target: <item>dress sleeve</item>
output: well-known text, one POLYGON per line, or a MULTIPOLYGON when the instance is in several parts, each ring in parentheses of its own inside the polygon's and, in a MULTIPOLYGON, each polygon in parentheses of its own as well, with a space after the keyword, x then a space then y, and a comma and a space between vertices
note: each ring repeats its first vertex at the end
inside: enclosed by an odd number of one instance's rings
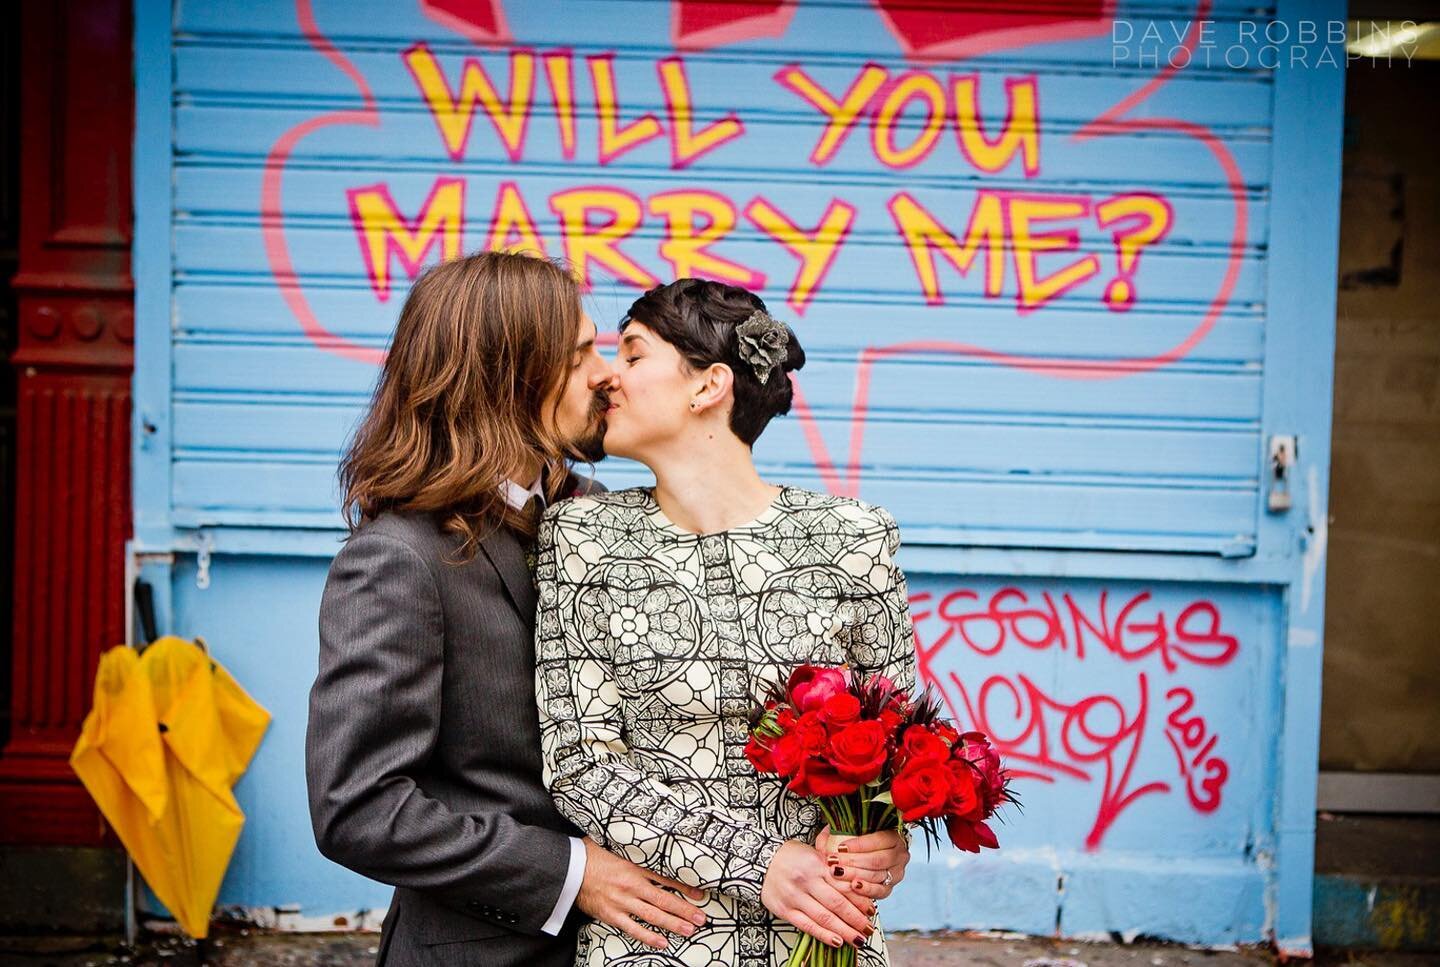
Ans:
POLYGON ((637 764, 625 736, 622 698, 616 680, 608 636, 580 615, 580 595, 597 587, 585 559, 593 543, 572 511, 559 505, 544 517, 539 534, 536 686, 545 781, 560 812, 608 850, 654 872, 703 889, 715 890, 757 902, 769 862, 784 840, 759 828, 752 820, 706 802, 692 789, 673 788, 637 764))
POLYGON ((851 630, 849 659, 855 670, 867 674, 883 674, 902 690, 915 694, 917 678, 915 636, 910 610, 906 576, 896 562, 900 541, 899 527, 892 515, 882 508, 874 507, 879 536, 870 573, 863 583, 860 598, 855 603, 855 628, 851 630))

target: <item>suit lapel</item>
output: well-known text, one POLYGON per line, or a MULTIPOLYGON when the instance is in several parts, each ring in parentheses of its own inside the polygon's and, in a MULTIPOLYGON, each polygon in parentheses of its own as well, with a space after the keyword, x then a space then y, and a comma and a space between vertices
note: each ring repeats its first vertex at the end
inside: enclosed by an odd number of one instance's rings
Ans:
POLYGON ((499 575, 513 606, 526 622, 533 626, 537 601, 532 575, 525 559, 524 551, 512 530, 502 526, 492 533, 481 542, 481 547, 499 575))

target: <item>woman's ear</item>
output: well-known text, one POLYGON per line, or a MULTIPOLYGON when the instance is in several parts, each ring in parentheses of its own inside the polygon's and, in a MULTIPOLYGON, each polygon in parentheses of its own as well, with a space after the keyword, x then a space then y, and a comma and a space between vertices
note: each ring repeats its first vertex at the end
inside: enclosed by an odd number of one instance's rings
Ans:
POLYGON ((728 365, 716 362, 699 374, 701 381, 692 399, 691 408, 693 412, 699 413, 721 404, 731 397, 733 389, 734 374, 728 365))

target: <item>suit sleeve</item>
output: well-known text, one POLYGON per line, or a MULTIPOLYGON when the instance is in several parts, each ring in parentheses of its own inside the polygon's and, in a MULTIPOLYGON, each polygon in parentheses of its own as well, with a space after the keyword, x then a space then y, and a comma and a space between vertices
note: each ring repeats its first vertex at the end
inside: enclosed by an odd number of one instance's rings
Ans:
POLYGON ((584 579, 571 573, 579 559, 573 548, 585 539, 551 511, 540 530, 537 690, 545 778, 560 812, 607 849, 647 869, 687 884, 757 901, 770 860, 783 841, 742 816, 703 801, 692 791, 684 795, 635 763, 626 742, 621 701, 613 667, 602 638, 586 628, 575 603, 584 579))
POLYGON ((456 813, 416 784, 435 748, 440 725, 445 634, 443 612, 435 582, 422 556, 400 538, 365 532, 348 541, 331 567, 321 605, 319 673, 311 692, 306 747, 306 769, 312 821, 318 848, 328 858, 363 875, 388 884, 426 891, 442 904, 522 933, 539 934, 560 897, 571 859, 570 836, 520 823, 502 811, 456 813))

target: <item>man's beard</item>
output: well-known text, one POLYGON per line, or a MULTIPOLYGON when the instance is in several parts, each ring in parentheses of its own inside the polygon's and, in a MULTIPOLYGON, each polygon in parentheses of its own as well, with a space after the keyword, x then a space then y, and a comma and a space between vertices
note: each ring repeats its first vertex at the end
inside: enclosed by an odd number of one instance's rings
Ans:
POLYGON ((579 438, 571 442, 571 449, 577 458, 593 464, 605 459, 604 440, 607 427, 604 417, 610 406, 609 396, 605 391, 601 390, 595 392, 590 409, 590 416, 585 433, 579 438))

